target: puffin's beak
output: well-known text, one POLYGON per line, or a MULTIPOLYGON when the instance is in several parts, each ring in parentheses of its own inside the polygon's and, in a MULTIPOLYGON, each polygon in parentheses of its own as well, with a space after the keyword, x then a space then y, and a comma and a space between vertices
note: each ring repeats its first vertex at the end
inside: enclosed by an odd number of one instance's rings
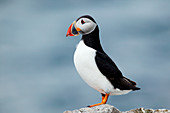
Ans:
POLYGON ((78 36, 79 34, 80 28, 77 28, 76 25, 76 21, 74 21, 70 26, 68 29, 66 36, 66 37, 69 36, 78 36))

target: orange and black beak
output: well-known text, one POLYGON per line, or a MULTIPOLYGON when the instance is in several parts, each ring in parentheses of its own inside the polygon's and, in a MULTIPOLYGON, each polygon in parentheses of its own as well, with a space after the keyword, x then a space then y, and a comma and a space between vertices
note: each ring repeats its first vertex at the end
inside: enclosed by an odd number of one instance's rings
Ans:
POLYGON ((66 37, 69 36, 78 36, 79 34, 80 28, 77 28, 76 25, 76 21, 74 21, 70 26, 68 29, 66 36, 66 37))

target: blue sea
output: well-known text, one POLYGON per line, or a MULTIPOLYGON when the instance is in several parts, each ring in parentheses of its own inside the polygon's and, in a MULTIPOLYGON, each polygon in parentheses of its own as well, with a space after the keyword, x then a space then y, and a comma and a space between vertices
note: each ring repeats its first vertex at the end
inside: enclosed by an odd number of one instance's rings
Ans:
POLYGON ((88 105, 97 103, 101 101, 101 94, 88 86, 80 77, 76 71, 73 62, 73 55, 76 47, 82 36, 72 37, 66 37, 67 30, 70 24, 80 16, 88 14, 94 17, 99 26, 100 32, 100 37, 102 45, 107 54, 113 59, 123 74, 125 76, 137 82, 138 86, 142 89, 139 91, 131 92, 127 95, 113 96, 109 96, 108 104, 113 105, 122 111, 128 110, 141 107, 157 109, 165 108, 170 109, 170 0, 145 0, 141 1, 129 0, 124 1, 108 0, 109 1, 95 0, 92 1, 88 0, 81 1, 77 0, 72 1, 68 0, 0 0, 0 113, 61 113, 66 110, 78 109, 88 105))

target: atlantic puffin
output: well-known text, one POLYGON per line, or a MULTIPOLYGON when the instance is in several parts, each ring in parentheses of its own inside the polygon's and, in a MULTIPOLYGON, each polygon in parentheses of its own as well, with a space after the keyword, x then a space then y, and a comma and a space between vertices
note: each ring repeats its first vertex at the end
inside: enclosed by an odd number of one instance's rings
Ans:
POLYGON ((138 90, 141 88, 136 87, 136 83, 133 81, 123 76, 121 72, 113 61, 104 51, 101 45, 99 37, 99 28, 96 22, 92 17, 88 15, 85 15, 80 17, 70 25, 67 32, 66 37, 71 36, 76 36, 82 33, 82 37, 76 48, 74 55, 74 63, 77 70, 82 79, 90 86, 102 94, 102 102, 100 103, 88 106, 88 107, 92 107, 104 104, 107 102, 109 95, 120 95, 130 93, 128 92, 138 90))

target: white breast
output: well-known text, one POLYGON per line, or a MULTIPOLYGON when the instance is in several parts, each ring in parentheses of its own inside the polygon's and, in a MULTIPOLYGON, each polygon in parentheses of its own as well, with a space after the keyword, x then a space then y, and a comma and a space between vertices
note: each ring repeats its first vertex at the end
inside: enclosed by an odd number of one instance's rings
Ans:
POLYGON ((96 54, 96 50, 93 49, 85 45, 83 41, 80 41, 74 54, 74 63, 77 70, 81 77, 87 84, 101 93, 111 93, 113 95, 119 95, 120 92, 121 94, 120 90, 116 90, 108 80, 99 70, 96 64, 95 59, 96 54))
POLYGON ((74 63, 76 68, 78 72, 82 78, 88 85, 102 93, 108 92, 107 90, 111 88, 113 88, 113 87, 110 83, 106 78, 106 77, 102 75, 98 69, 95 61, 96 52, 97 51, 85 45, 83 41, 80 41, 80 43, 78 45, 74 55, 74 63))

